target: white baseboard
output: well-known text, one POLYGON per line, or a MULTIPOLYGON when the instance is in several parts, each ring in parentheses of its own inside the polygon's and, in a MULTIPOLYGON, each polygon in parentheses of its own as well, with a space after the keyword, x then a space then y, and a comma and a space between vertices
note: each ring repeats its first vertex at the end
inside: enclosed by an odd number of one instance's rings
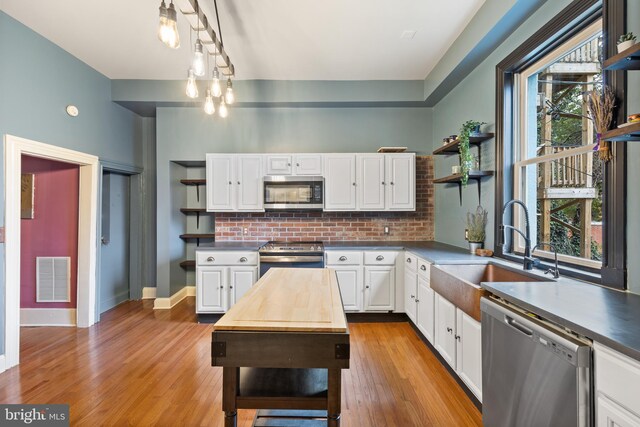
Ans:
POLYGON ((143 287, 142 292, 142 299, 155 299, 156 297, 156 287, 143 287))
POLYGON ((77 318, 76 309, 44 308, 20 308, 20 326, 70 326, 75 327, 77 323, 77 318))
POLYGON ((0 355, 0 373, 2 373, 6 370, 5 355, 0 355))
POLYGON ((189 296, 195 296, 196 292, 195 286, 186 286, 168 298, 155 298, 154 305, 154 309, 170 309, 173 307, 185 298, 189 296))

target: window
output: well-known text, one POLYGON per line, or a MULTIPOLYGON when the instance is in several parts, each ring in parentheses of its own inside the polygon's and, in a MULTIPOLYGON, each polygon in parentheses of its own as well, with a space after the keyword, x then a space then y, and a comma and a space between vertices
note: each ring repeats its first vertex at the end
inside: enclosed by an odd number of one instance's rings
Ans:
MULTIPOLYGON (((539 245, 533 256, 544 258, 554 257, 550 247, 544 243, 550 243, 557 252, 560 260, 573 265, 600 269, 602 262, 602 250, 603 163, 594 151, 596 138, 592 123, 588 116, 586 93, 602 85, 602 21, 598 20, 539 60, 514 75, 515 143, 513 153, 513 197, 525 201, 530 213, 532 246, 539 245)), ((512 246, 515 253, 524 253, 523 238, 517 238, 512 246)), ((515 224, 525 221, 520 213, 516 211, 515 224)))
MULTIPOLYGON (((574 228, 568 227, 565 240, 574 239, 572 252, 565 246, 564 263, 578 264, 579 269, 560 268, 563 274, 598 282, 602 285, 626 290, 627 282, 626 214, 625 197, 627 189, 626 178, 627 151, 625 143, 612 143, 612 160, 600 165, 586 158, 589 152, 588 136, 583 137, 579 147, 569 147, 576 144, 555 144, 538 146, 538 135, 551 134, 551 138, 544 136, 539 139, 558 139, 558 130, 537 129, 544 121, 536 119, 546 104, 537 94, 546 90, 540 84, 549 78, 536 77, 539 81, 530 84, 523 76, 525 72, 530 76, 540 73, 586 42, 594 39, 584 33, 596 21, 602 22, 602 56, 608 58, 616 54, 616 38, 625 32, 626 16, 624 2, 615 0, 574 0, 496 65, 496 163, 495 186, 495 242, 502 242, 501 222, 503 205, 517 194, 538 212, 537 179, 546 179, 547 185, 554 177, 566 185, 564 172, 592 165, 591 185, 596 193, 591 205, 601 203, 602 221, 602 243, 593 235, 600 213, 592 207, 592 239, 598 246, 589 245, 592 253, 584 257, 576 256, 580 230, 574 225, 582 222, 582 211, 577 207, 563 206, 577 198, 554 199, 550 212, 564 211, 564 217, 572 217, 571 222, 558 218, 574 228), (531 105, 537 102, 541 110, 530 108, 526 129, 522 128, 524 110, 520 108, 524 95, 531 105), (521 87, 526 84, 529 92, 521 93, 521 87), (601 250, 601 259, 594 255, 601 250)), ((625 98, 626 72, 605 70, 601 78, 614 92, 619 100, 625 98)), ((496 244, 495 251, 497 256, 515 260, 513 253, 521 251, 522 243, 517 235, 511 240, 509 236, 505 245, 496 244)), ((550 220, 549 233, 545 230, 546 224, 535 222, 536 239, 540 233, 539 240, 553 236, 555 222, 550 220)), ((578 105, 551 105, 552 114, 577 113, 578 105)), ((614 125, 625 121, 626 105, 623 101, 614 112, 614 125)), ((508 210, 504 223, 518 224, 518 209, 513 209, 514 219, 508 210)), ((579 240, 583 242, 581 252, 586 254, 586 240, 579 240)), ((555 104, 561 104, 556 91, 555 104)), ((588 183, 580 182, 576 188, 581 188, 588 183)), ((590 33, 597 38, 597 31, 590 33)), ((593 85, 598 82, 595 74, 593 85)))

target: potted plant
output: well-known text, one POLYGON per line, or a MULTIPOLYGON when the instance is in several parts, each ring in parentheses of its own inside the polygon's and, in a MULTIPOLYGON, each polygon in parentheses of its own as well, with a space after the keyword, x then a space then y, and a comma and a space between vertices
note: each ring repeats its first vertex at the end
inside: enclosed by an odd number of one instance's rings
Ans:
POLYGON ((636 41, 636 36, 631 32, 624 34, 620 36, 617 42, 617 47, 618 53, 619 53, 635 45, 636 41))
POLYGON ((488 220, 488 213, 482 206, 478 206, 475 213, 469 212, 467 214, 466 227, 467 225, 467 239, 469 244, 470 253, 475 254, 477 249, 482 248, 486 235, 485 230, 488 220))
POLYGON ((461 181, 463 185, 467 185, 470 170, 472 169, 474 160, 470 152, 469 139, 470 135, 474 133, 479 133, 481 125, 486 123, 473 120, 468 120, 463 124, 458 137, 459 139, 459 148, 461 171, 462 176, 461 181))

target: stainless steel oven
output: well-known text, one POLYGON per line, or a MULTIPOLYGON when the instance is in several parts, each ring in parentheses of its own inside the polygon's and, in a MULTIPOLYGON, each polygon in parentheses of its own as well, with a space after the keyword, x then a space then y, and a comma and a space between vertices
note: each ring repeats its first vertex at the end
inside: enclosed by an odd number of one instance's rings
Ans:
POLYGON ((304 210, 322 210, 324 205, 324 178, 317 176, 266 176, 263 181, 264 183, 264 210, 306 209, 304 210))
POLYGON ((324 250, 322 242, 270 242, 259 249, 260 259, 260 277, 271 268, 324 268, 324 250))

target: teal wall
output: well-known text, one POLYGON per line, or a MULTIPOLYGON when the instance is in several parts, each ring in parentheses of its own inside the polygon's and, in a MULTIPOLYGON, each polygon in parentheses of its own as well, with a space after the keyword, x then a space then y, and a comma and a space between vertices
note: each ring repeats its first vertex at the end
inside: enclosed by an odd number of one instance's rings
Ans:
POLYGON ((295 152, 374 152, 381 146, 407 146, 408 150, 424 154, 430 153, 432 132, 431 109, 427 108, 242 108, 232 109, 227 120, 208 116, 199 108, 158 108, 156 120, 157 142, 157 296, 168 297, 186 283, 186 274, 175 266, 184 258, 184 243, 176 237, 183 231, 185 218, 176 211, 183 201, 185 188, 176 187, 177 180, 187 172, 181 167, 170 161, 203 160, 206 153, 295 152))
MULTIPOLYGON (((470 119, 487 122, 483 130, 493 131, 495 122, 495 66, 517 47, 571 2, 570 0, 559 0, 545 3, 532 15, 506 40, 434 107, 433 116, 434 129, 433 149, 441 145, 442 138, 452 134, 458 134, 462 123, 470 119)), ((466 212, 475 210, 478 204, 478 200, 475 182, 471 182, 463 191, 464 202, 462 208, 459 203, 457 186, 436 185, 435 195, 436 218, 435 231, 437 240, 459 246, 466 246, 464 235, 466 212)), ((493 248, 494 218, 494 178, 489 178, 482 181, 482 196, 481 205, 489 211, 489 224, 487 228, 486 247, 493 248)), ((457 156, 448 157, 438 156, 435 160, 435 177, 450 175, 452 165, 457 164, 457 156)), ((482 169, 495 171, 495 148, 492 140, 482 145, 482 169)), ((477 149, 472 148, 475 154, 477 149)))
MULTIPOLYGON (((0 97, 0 135, 9 134, 79 151, 98 156, 102 159, 128 165, 142 166, 141 150, 138 143, 142 130, 140 117, 111 101, 111 84, 110 80, 57 46, 13 19, 4 13, 0 12, 0 97), (81 112, 78 117, 72 118, 66 114, 65 107, 69 104, 75 104, 81 112)), ((4 354, 4 281, 0 285, 0 354, 4 354)), ((4 150, 0 155, 0 209, 2 220, 0 225, 4 227, 4 150)), ((4 277, 4 245, 0 243, 0 277, 4 277)))

